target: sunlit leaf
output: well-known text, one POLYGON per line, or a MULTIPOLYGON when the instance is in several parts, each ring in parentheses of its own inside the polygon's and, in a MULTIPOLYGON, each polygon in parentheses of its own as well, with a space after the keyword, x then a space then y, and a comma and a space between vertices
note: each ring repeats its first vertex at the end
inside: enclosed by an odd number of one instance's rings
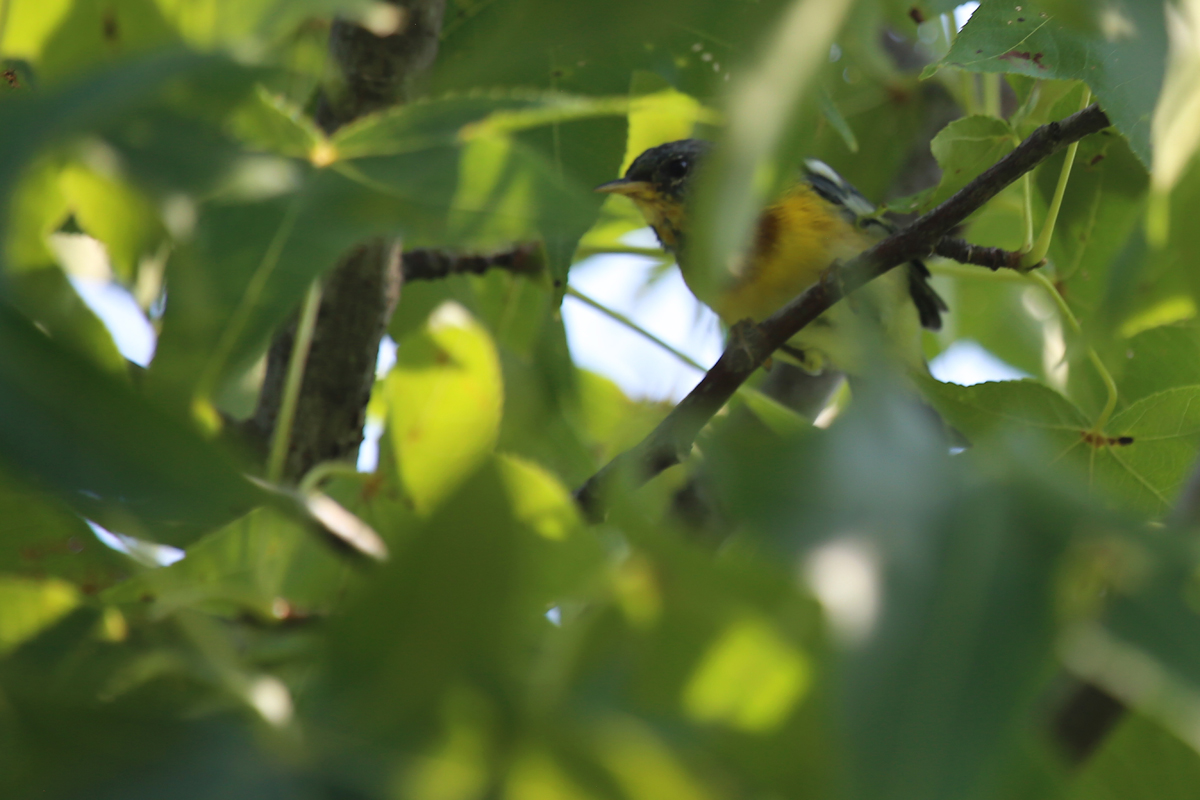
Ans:
POLYGON ((70 583, 56 579, 36 580, 0 575, 0 650, 0 654, 6 653, 71 611, 81 601, 77 591, 70 583))
POLYGON ((433 314, 422 337, 409 337, 384 390, 388 412, 388 428, 405 491, 417 509, 427 513, 475 471, 496 441, 500 423, 503 390, 496 350, 485 330, 458 304, 446 303, 433 314))

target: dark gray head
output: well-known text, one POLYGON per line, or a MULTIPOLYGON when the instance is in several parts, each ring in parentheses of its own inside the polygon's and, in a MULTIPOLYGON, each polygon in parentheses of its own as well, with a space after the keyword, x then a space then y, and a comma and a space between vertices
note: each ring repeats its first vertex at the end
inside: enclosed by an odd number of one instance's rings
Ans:
POLYGON ((690 177, 695 174, 694 169, 712 147, 710 142, 697 139, 685 139, 671 142, 646 150, 633 161, 623 178, 629 181, 643 181, 651 183, 660 193, 678 199, 682 197, 688 185, 690 177))
POLYGON ((691 176, 695 174, 694 168, 711 148, 711 142, 695 139, 685 139, 671 142, 646 150, 633 161, 623 178, 598 187, 597 191, 626 194, 631 196, 649 194, 651 189, 655 195, 677 201, 682 200, 691 176))

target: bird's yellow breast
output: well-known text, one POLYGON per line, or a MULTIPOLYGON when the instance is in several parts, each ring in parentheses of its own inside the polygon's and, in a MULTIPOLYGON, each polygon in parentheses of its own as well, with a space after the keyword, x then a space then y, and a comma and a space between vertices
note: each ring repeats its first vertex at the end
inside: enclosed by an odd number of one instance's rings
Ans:
POLYGON ((736 275, 708 303, 727 324, 746 318, 761 321, 804 290, 818 281, 823 271, 836 260, 847 260, 870 244, 868 237, 845 219, 840 210, 820 197, 805 184, 800 184, 766 209, 759 218, 750 254, 736 275))

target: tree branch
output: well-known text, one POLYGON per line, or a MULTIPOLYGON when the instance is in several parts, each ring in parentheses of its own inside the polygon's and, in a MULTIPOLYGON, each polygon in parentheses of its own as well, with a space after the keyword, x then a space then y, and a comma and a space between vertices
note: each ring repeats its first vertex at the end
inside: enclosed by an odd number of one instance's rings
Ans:
MULTIPOLYGON (((399 297, 402 280, 399 242, 379 240, 368 241, 348 252, 326 278, 311 349, 306 363, 285 466, 285 477, 295 480, 321 461, 353 459, 361 442, 366 409, 374 379, 379 345, 399 297)), ((445 0, 388 0, 394 11, 394 26, 389 32, 372 32, 346 20, 335 20, 330 33, 330 51, 339 74, 321 93, 314 117, 327 134, 357 117, 408 100, 414 82, 426 71, 436 57, 445 0)), ((268 354, 267 371, 255 413, 244 429, 259 442, 268 439, 279 417, 286 371, 295 336, 295 322, 276 335, 268 354)))
POLYGON ((635 487, 680 461, 687 454, 700 430, 774 350, 846 295, 897 265, 929 256, 944 237, 991 198, 1062 147, 1111 125, 1105 113, 1094 105, 1062 121, 1041 126, 1019 146, 942 204, 845 264, 826 271, 821 280, 759 325, 742 324, 727 349, 702 380, 640 444, 615 458, 578 489, 575 496, 585 514, 593 520, 603 519, 608 495, 620 479, 635 487))
POLYGON ((403 256, 403 277, 405 281, 422 280, 439 280, 454 274, 482 274, 492 268, 501 268, 517 274, 536 276, 543 272, 545 265, 541 243, 534 242, 517 244, 508 250, 487 254, 466 254, 434 249, 416 249, 405 252, 403 256))
POLYGON ((960 263, 983 266, 995 271, 1003 268, 1018 270, 1022 254, 1018 252, 1005 250, 1001 248, 978 246, 957 238, 944 238, 937 242, 933 249, 934 254, 960 263))

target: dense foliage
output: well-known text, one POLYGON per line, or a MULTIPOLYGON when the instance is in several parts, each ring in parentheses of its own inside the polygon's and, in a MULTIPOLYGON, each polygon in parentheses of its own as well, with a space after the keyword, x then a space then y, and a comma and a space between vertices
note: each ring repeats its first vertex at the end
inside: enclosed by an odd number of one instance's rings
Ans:
POLYGON ((1166 798, 1194 796, 1200 777, 1200 615, 1193 466, 1200 454, 1200 199, 1200 2, 985 1, 957 33, 947 0, 611 0, 449 0, 436 60, 409 103, 365 116, 326 136, 311 119, 319 87, 337 81, 328 62, 329 19, 339 14, 388 31, 405 24, 390 5, 342 0, 0 0, 0 641, 0 795, 6 798, 696 798, 1166 798), (689 460, 638 489, 614 493, 604 522, 586 523, 570 493, 667 413, 572 363, 560 314, 571 264, 588 253, 630 251, 624 237, 645 225, 629 202, 592 193, 646 147, 692 134, 716 139, 727 149, 698 203, 703 251, 714 264, 742 246, 757 210, 803 155, 819 156, 898 213, 933 209, 1041 126, 1079 111, 1092 98, 1114 125, 1048 160, 965 222, 966 240, 1016 251, 1047 243, 1047 263, 1030 273, 930 260, 951 312, 926 355, 970 339, 1031 377, 967 387, 921 379, 920 392, 970 447, 949 447, 942 424, 886 374, 839 394, 825 429, 750 388, 707 425, 689 460), (400 236, 405 247, 487 255, 538 241, 541 271, 492 270, 406 284, 389 327, 399 359, 374 385, 369 415, 385 428, 374 473, 324 463, 290 488, 230 432, 253 409, 268 342, 347 249, 374 236, 400 236), (88 243, 103 244, 102 274, 130 290, 159 333, 149 368, 131 367, 71 281, 97 275, 88 243), (1071 758, 1056 719, 1083 679, 1131 707, 1090 758, 1071 758), (125 553, 100 543, 88 521, 124 536, 125 553), (328 528, 357 534, 358 549, 330 546, 328 528), (162 567, 160 544, 184 549, 185 558, 162 567))

